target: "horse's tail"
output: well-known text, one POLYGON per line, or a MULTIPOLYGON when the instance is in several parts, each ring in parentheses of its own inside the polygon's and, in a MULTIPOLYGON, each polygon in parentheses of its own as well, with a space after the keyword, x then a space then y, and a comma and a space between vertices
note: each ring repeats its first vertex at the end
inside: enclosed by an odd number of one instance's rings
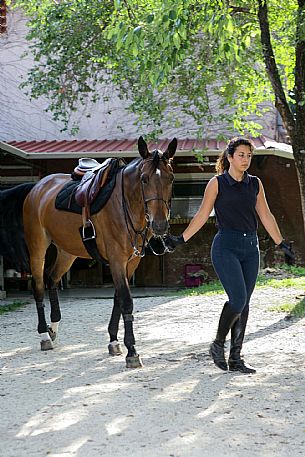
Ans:
POLYGON ((36 183, 26 183, 7 189, 0 191, 0 255, 7 259, 12 268, 14 268, 18 271, 29 271, 29 261, 28 254, 24 237, 23 220, 23 204, 26 197, 36 183))

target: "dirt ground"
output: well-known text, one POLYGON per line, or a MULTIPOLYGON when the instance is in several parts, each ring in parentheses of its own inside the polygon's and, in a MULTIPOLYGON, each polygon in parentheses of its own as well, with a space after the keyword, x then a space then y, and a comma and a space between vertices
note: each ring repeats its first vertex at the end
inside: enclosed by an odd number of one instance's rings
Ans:
POLYGON ((175 296, 135 298, 135 332, 138 350, 142 357, 144 365, 143 369, 126 370, 124 357, 109 357, 107 351, 108 338, 107 329, 112 303, 110 299, 84 298, 63 298, 59 338, 53 351, 41 352, 36 327, 36 312, 33 300, 23 309, 0 316, 1 327, 0 378, 0 457, 218 457, 227 456, 294 457, 305 454, 305 398, 304 379, 305 357, 305 319, 285 319, 285 313, 270 311, 271 306, 293 300, 305 291, 295 290, 256 289, 252 301, 252 306, 244 349, 245 359, 258 370, 256 375, 222 372, 214 366, 208 356, 208 345, 214 336, 224 296, 179 297, 175 296))

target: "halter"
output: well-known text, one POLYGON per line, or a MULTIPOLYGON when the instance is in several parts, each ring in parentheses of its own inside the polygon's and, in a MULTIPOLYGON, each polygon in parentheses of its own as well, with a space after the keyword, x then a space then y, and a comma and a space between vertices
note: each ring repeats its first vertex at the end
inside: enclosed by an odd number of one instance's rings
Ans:
MULTIPOLYGON (((143 257, 145 256, 145 247, 148 242, 147 236, 150 226, 148 207, 148 203, 151 201, 162 201, 165 205, 168 212, 167 216, 167 220, 171 219, 170 218, 170 206, 171 200, 167 201, 159 197, 155 197, 145 198, 145 195, 143 183, 141 180, 141 189, 142 197, 144 205, 144 211, 146 223, 144 227, 139 230, 135 229, 132 219, 128 210, 127 203, 125 198, 124 187, 124 175, 125 167, 122 171, 122 204, 124 215, 126 225, 133 251, 131 258, 134 256, 143 257), (140 251, 139 248, 138 237, 140 237, 142 242, 140 251), (134 233, 134 239, 131 232, 130 227, 134 233)), ((161 238, 164 249, 165 247, 163 254, 158 254, 154 252, 150 245, 149 246, 153 253, 156 255, 162 255, 169 251, 164 242, 162 238, 161 238)), ((145 161, 154 161, 150 158, 148 159, 143 159, 141 168, 140 172, 142 171, 145 161)))

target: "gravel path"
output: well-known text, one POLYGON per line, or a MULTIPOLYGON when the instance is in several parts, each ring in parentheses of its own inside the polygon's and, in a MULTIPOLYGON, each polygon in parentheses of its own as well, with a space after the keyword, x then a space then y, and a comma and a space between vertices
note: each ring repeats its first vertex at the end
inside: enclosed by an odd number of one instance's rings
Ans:
POLYGON ((142 357, 145 368, 136 370, 126 370, 124 357, 109 357, 107 353, 107 326, 112 303, 109 299, 62 298, 62 322, 55 350, 42 353, 39 348, 39 338, 36 332, 36 313, 33 301, 21 310, 0 316, 1 324, 0 381, 0 457, 7 457, 218 457, 227 456, 294 457, 305 454, 305 398, 304 379, 305 357, 305 319, 285 319, 285 313, 271 312, 270 306, 295 300, 304 290, 258 289, 254 294, 244 350, 246 360, 258 369, 257 375, 244 375, 237 373, 223 373, 214 366, 207 355, 209 343, 214 336, 224 296, 162 297, 135 298, 135 331, 138 350, 142 357))

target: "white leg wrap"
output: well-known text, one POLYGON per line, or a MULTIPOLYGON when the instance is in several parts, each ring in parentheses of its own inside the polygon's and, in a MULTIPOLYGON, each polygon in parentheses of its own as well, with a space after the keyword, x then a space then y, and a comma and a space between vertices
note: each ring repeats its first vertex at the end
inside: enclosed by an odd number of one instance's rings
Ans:
POLYGON ((117 340, 113 341, 108 344, 112 346, 117 346, 119 344, 117 340))
POLYGON ((46 333, 41 333, 39 334, 42 342, 43 341, 51 340, 51 339, 48 332, 44 332, 46 333))
POLYGON ((54 324, 52 321, 51 326, 52 331, 56 333, 57 335, 58 331, 59 322, 55 322, 54 324))

